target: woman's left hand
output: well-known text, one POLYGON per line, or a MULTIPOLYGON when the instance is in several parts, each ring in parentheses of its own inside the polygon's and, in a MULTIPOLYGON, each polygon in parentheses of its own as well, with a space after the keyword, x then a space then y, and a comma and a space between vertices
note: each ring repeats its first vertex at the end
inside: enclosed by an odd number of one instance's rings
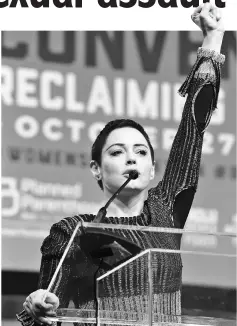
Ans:
POLYGON ((206 36, 210 33, 216 32, 223 33, 225 32, 224 28, 223 19, 219 10, 212 4, 211 5, 209 2, 202 5, 195 9, 193 14, 191 17, 193 21, 202 31, 204 36, 206 36))
POLYGON ((205 4, 200 6, 196 9, 191 17, 194 23, 202 30, 204 37, 202 47, 219 52, 220 52, 224 34, 225 30, 224 29, 223 19, 221 15, 219 10, 213 5, 209 3, 205 3, 205 4))

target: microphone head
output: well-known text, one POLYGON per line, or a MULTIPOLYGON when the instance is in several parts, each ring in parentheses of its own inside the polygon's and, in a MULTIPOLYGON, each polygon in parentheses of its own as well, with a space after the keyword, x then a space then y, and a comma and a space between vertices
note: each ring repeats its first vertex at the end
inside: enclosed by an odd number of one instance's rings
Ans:
POLYGON ((133 170, 129 172, 129 178, 134 180, 137 179, 139 174, 138 173, 136 170, 133 170))

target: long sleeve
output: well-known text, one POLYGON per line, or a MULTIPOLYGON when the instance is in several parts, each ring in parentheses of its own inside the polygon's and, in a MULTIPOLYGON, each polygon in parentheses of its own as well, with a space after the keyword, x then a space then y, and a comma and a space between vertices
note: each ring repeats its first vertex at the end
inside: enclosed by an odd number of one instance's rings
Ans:
MULTIPOLYGON (((38 285, 38 289, 47 289, 57 267, 61 257, 67 245, 71 235, 78 221, 78 220, 71 218, 69 223, 69 219, 64 219, 57 223, 52 226, 50 231, 50 235, 44 240, 41 248, 42 256, 41 263, 39 280, 38 285)), ((64 262, 61 267, 57 277, 50 291, 56 294, 59 299, 60 305, 59 307, 64 307, 65 309, 68 305, 71 297, 70 288, 69 284, 72 279, 73 266, 75 265, 76 254, 80 249, 76 241, 74 241, 66 257, 64 262)), ((26 312, 25 310, 24 310, 17 314, 17 320, 21 322, 23 326, 34 326, 38 325, 26 312)))
POLYGON ((162 181, 157 185, 162 194, 164 204, 173 212, 175 200, 178 195, 185 190, 191 189, 193 196, 189 194, 187 202, 183 201, 187 206, 186 213, 187 216, 198 184, 199 172, 204 132, 208 125, 212 114, 216 108, 220 84, 220 74, 221 64, 224 64, 225 56, 214 51, 201 48, 199 47, 196 62, 187 78, 179 90, 180 95, 184 96, 188 93, 179 127, 172 146, 162 181))

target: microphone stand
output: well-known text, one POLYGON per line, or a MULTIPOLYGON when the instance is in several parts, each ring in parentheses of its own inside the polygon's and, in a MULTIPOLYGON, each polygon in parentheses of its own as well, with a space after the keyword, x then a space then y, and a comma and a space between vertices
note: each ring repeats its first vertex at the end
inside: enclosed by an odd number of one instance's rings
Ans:
MULTIPOLYGON (((90 227, 86 229, 82 224, 82 233, 80 236, 80 246, 82 250, 91 261, 95 264, 99 264, 99 259, 103 258, 103 262, 101 263, 101 267, 108 270, 116 266, 130 258, 134 255, 139 253, 142 249, 136 244, 125 237, 116 233, 103 229, 99 229, 95 227, 90 227)), ((133 179, 133 180, 138 178, 138 172, 135 170, 131 170, 128 178, 123 184, 113 195, 106 204, 105 206, 100 209, 97 215, 93 221, 95 223, 101 223, 106 215, 107 208, 110 204, 127 184, 133 179)))
MULTIPOLYGON (((67 254, 74 239, 80 226, 81 226, 82 232, 80 236, 80 245, 81 249, 88 257, 91 260, 96 264, 101 263, 101 258, 105 258, 114 255, 113 250, 109 248, 109 244, 112 244, 115 240, 119 243, 119 247, 116 253, 117 256, 119 255, 119 250, 124 249, 123 255, 121 255, 123 262, 125 259, 123 258, 127 255, 126 259, 130 258, 131 255, 139 253, 141 250, 141 248, 132 242, 121 236, 115 235, 117 234, 112 234, 107 231, 100 230, 95 228, 93 229, 85 229, 83 225, 83 219, 78 215, 80 221, 78 222, 62 256, 49 285, 44 295, 44 299, 46 298, 47 294, 51 289, 59 271, 67 254), (102 247, 105 245, 105 248, 102 247)), ((135 170, 131 170, 128 178, 124 183, 114 194, 109 200, 104 207, 101 208, 93 222, 98 223, 102 221, 106 214, 107 208, 114 199, 129 182, 133 179, 137 179, 139 173, 135 170)), ((110 269, 114 266, 114 262, 110 262, 101 266, 106 269, 110 269)), ((116 265, 118 265, 118 257, 115 258, 116 265)))

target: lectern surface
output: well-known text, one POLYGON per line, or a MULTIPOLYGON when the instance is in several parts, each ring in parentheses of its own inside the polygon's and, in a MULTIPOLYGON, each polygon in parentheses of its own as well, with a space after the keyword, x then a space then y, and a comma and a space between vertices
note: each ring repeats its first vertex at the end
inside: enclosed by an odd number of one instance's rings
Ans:
MULTIPOLYGON (((205 316, 187 316, 189 315, 177 316, 158 315, 153 316, 155 321, 152 324, 152 326, 179 326, 183 325, 190 326, 199 326, 197 325, 208 326, 210 325, 215 326, 236 326, 236 320, 232 319, 204 317, 205 316)), ((95 311, 74 309, 58 309, 56 317, 51 319, 52 321, 57 322, 62 322, 62 326, 68 323, 87 323, 96 324, 95 311)), ((126 320, 119 318, 120 313, 115 311, 113 313, 109 312, 110 318, 100 318, 100 326, 112 325, 145 326, 149 326, 148 321, 144 320, 141 320, 141 316, 137 316, 136 314, 128 314, 126 320)), ((108 315, 108 312, 104 312, 104 316, 108 315)))

